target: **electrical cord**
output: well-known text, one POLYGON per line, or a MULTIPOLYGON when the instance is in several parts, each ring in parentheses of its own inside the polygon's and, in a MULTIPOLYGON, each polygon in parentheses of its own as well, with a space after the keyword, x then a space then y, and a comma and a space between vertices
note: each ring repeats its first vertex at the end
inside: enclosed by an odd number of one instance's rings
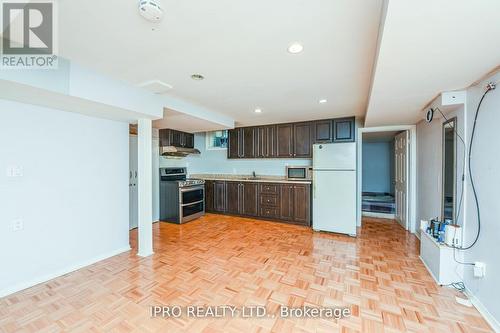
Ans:
POLYGON ((481 105, 484 99, 488 93, 496 88, 496 85, 493 83, 489 83, 487 87, 481 98, 475 113, 474 121, 472 129, 471 138, 469 145, 468 158, 468 166, 469 176, 475 202, 477 217, 477 230, 475 238, 471 245, 464 247, 454 247, 462 251, 468 250, 475 246, 479 239, 481 232, 481 214, 478 195, 476 190, 471 162, 472 158, 472 151, 474 140, 477 121, 481 105))

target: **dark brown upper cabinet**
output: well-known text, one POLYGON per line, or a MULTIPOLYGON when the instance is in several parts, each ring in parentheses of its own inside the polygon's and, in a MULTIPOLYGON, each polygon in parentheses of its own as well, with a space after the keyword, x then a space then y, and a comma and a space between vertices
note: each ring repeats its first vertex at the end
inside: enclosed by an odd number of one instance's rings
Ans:
POLYGON ((257 155, 256 151, 257 149, 257 137, 256 133, 258 128, 252 127, 245 127, 243 128, 236 128, 228 131, 228 145, 227 156, 232 159, 237 158, 255 158, 257 155))
POLYGON ((276 125, 271 125, 269 126, 261 126, 256 128, 256 157, 261 158, 271 158, 276 157, 276 125))
POLYGON ((319 143, 344 142, 355 141, 355 117, 350 118, 330 119, 307 122, 290 123, 250 127, 236 128, 228 131, 228 146, 227 155, 229 159, 248 158, 312 158, 312 144, 319 143))
POLYGON ((354 116, 349 118, 344 118, 334 119, 333 122, 334 126, 333 127, 334 131, 333 132, 334 136, 333 138, 333 142, 355 142, 355 120, 354 116))
POLYGON ((293 126, 293 158, 312 158, 312 147, 313 141, 312 143, 313 134, 312 136, 313 129, 313 125, 309 122, 302 123, 295 123, 293 126))
POLYGON ((293 157, 294 150, 293 147, 293 134, 294 128, 293 124, 278 124, 276 127, 277 155, 275 156, 280 157, 286 157, 290 158, 293 157))
POLYGON ((242 139, 242 143, 241 141, 242 147, 242 158, 255 158, 256 156, 256 128, 254 127, 246 127, 241 129, 242 133, 241 135, 242 139))
POLYGON ((189 148, 194 148, 194 134, 175 130, 171 129, 160 129, 159 132, 160 146, 164 147, 167 146, 171 146, 189 148))
POLYGON ((227 150, 228 158, 233 159, 240 158, 240 129, 232 129, 228 131, 228 146, 227 150))
POLYGON ((328 143, 332 142, 333 136, 333 121, 331 120, 322 120, 318 121, 315 121, 313 126, 314 126, 315 139, 314 142, 317 143, 328 143))

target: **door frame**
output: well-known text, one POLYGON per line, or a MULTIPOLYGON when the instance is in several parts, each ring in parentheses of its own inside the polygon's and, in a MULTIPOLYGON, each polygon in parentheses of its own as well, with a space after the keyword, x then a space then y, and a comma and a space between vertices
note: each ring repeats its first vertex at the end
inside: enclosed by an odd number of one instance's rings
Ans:
POLYGON ((407 203, 408 211, 406 225, 406 230, 416 234, 416 183, 417 185, 416 177, 417 163, 416 159, 417 155, 416 144, 416 125, 396 125, 392 126, 366 127, 358 127, 357 134, 357 215, 357 224, 360 228, 362 217, 362 154, 363 134, 366 133, 396 131, 409 131, 408 142, 409 147, 408 162, 408 184, 407 203))

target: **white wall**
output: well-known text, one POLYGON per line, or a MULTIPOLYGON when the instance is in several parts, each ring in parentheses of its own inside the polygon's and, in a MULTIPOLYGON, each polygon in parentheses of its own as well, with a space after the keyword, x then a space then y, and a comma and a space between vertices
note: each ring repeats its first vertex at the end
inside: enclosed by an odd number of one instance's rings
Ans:
POLYGON ((394 193, 393 178, 394 180, 394 146, 393 142, 364 142, 362 148, 362 188, 363 192, 394 193))
MULTIPOLYGON (((465 252, 465 260, 469 262, 480 261, 486 263, 486 276, 480 280, 473 277, 471 268, 466 268, 464 278, 466 285, 497 321, 500 322, 500 263, 498 257, 500 234, 499 211, 498 207, 500 183, 500 156, 499 152, 500 134, 498 127, 500 123, 500 86, 485 97, 478 117, 471 164, 477 191, 479 196, 481 215, 481 235, 476 246, 465 252)), ((500 73, 467 91, 467 126, 470 137, 475 112, 480 98, 484 92, 487 81, 500 81, 500 73)), ((471 189, 469 185, 467 198, 465 236, 465 245, 471 244, 477 229, 477 216, 471 189)))
POLYGON ((254 170, 257 175, 269 175, 284 176, 286 165, 294 165, 307 166, 312 165, 312 159, 240 159, 242 160, 227 159, 227 150, 206 150, 205 137, 205 133, 197 133, 195 136, 195 147, 201 151, 201 155, 194 155, 181 159, 167 159, 160 156, 160 167, 187 166, 189 174, 203 173, 226 174, 251 174, 254 170))
MULTIPOLYGON (((475 298, 475 304, 484 312, 488 312, 491 316, 487 318, 500 322, 500 289, 496 287, 500 284, 500 263, 498 259, 498 241, 500 237, 500 225, 498 221, 498 193, 500 182, 500 157, 498 150, 500 135, 498 128, 500 121, 500 87, 488 94, 484 101, 479 115, 472 158, 472 167, 474 172, 476 186, 479 196, 481 212, 481 236, 476 246, 467 251, 458 251, 456 257, 467 262, 480 261, 486 263, 486 276, 481 279, 474 278, 472 266, 457 265, 457 281, 462 279, 475 298)), ((442 170, 442 119, 438 118, 429 124, 423 121, 417 125, 418 173, 417 220, 441 216, 442 170)), ((500 80, 500 73, 476 86, 467 90, 467 101, 465 108, 461 106, 445 115, 449 118, 457 117, 457 130, 469 144, 474 116, 480 98, 487 82, 500 80)), ((458 223, 464 226, 464 246, 471 245, 477 229, 477 216, 469 178, 467 173, 466 178, 467 188, 458 223)), ((464 145, 457 140, 457 201, 460 199, 464 152, 464 145)), ((438 99, 432 106, 441 106, 438 99)))
POLYGON ((0 253, 2 265, 0 272, 0 295, 4 295, 43 281, 123 251, 129 248, 128 219, 128 124, 106 120, 14 102, 0 100, 0 121, 3 125, 0 134, 0 253), (5 171, 11 165, 23 167, 24 177, 9 178, 5 171), (20 218, 24 219, 24 230, 13 232, 11 221, 20 218))

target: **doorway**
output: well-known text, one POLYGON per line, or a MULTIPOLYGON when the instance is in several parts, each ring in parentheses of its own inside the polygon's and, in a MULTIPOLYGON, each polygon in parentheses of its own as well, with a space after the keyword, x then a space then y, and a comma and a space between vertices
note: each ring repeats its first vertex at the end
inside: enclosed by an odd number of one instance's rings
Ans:
POLYGON ((416 148, 414 144, 416 136, 416 127, 412 125, 405 125, 401 126, 392 126, 358 129, 358 177, 358 226, 361 226, 361 216, 366 216, 393 219, 397 221, 404 229, 412 232, 416 232, 416 161, 416 148))

